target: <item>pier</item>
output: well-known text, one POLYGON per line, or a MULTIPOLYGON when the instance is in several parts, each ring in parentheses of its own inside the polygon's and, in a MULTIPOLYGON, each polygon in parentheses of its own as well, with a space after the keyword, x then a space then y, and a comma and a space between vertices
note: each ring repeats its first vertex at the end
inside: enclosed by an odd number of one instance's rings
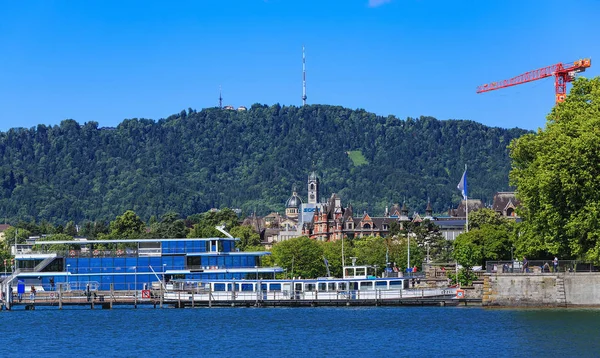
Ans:
POLYGON ((264 299, 263 294, 232 296, 227 299, 216 299, 212 293, 196 294, 187 292, 169 293, 167 299, 161 290, 141 290, 136 292, 129 290, 125 291, 99 291, 89 295, 85 292, 65 292, 56 291, 38 293, 33 300, 29 295, 24 295, 19 302, 17 294, 9 301, 3 300, 1 304, 1 310, 34 310, 38 307, 53 307, 57 309, 77 307, 87 307, 91 309, 111 309, 116 306, 125 306, 133 308, 140 306, 158 308, 187 308, 238 307, 318 307, 369 306, 436 306, 481 305, 481 299, 452 298, 447 296, 429 297, 422 297, 416 296, 391 299, 387 298, 361 299, 352 298, 352 294, 343 295, 343 297, 327 299, 306 299, 300 295, 284 298, 274 298, 264 299))

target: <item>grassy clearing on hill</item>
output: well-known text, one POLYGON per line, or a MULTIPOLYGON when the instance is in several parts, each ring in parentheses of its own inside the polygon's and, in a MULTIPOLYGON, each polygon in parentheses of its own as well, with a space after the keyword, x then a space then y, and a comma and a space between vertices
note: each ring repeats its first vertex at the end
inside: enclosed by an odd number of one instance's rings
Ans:
POLYGON ((358 166, 368 164, 368 162, 360 150, 355 150, 357 151, 348 151, 347 153, 350 158, 353 162, 354 166, 358 166))

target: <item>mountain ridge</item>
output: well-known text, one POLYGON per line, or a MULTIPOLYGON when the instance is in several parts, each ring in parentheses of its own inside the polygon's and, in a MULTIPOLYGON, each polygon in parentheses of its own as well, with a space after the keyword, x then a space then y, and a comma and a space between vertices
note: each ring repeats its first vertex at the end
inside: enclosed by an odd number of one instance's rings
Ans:
POLYGON ((378 116, 364 110, 325 105, 290 106, 254 104, 246 112, 208 108, 198 111, 190 109, 157 121, 146 119, 125 119, 115 128, 99 127, 97 122, 78 123, 72 119, 53 126, 40 125, 28 129, 14 128, 0 134, 0 208, 7 220, 47 220, 54 223, 109 220, 129 209, 133 210, 145 220, 172 210, 186 216, 216 207, 241 208, 245 213, 281 211, 294 186, 304 201, 307 177, 314 168, 321 180, 321 199, 337 192, 345 205, 351 202, 356 212, 382 213, 386 205, 406 201, 411 210, 422 212, 429 197, 435 212, 443 212, 460 201, 460 194, 456 188, 465 164, 469 164, 469 197, 490 201, 495 192, 508 190, 508 172, 510 168, 507 146, 511 140, 531 131, 486 126, 470 120, 440 120, 430 117, 399 119, 393 116, 378 116), (347 153, 359 151, 366 161, 357 167, 347 153))

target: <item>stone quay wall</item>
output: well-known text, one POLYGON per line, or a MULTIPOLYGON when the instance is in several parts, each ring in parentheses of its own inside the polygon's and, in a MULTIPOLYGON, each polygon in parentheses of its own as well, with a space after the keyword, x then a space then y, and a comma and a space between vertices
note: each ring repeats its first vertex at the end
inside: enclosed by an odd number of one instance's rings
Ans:
POLYGON ((576 273, 563 272, 559 273, 531 273, 509 274, 497 273, 487 274, 484 278, 482 301, 482 306, 519 307, 557 307, 580 306, 600 306, 600 273, 589 272, 583 273, 576 273))

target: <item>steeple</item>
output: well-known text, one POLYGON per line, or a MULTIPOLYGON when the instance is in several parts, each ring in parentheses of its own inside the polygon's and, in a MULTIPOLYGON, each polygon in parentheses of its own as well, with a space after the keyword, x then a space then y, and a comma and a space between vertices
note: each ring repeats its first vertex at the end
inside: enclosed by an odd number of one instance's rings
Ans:
POLYGON ((308 203, 311 204, 317 204, 319 201, 319 179, 316 174, 314 170, 309 176, 307 186, 308 184, 308 203))

